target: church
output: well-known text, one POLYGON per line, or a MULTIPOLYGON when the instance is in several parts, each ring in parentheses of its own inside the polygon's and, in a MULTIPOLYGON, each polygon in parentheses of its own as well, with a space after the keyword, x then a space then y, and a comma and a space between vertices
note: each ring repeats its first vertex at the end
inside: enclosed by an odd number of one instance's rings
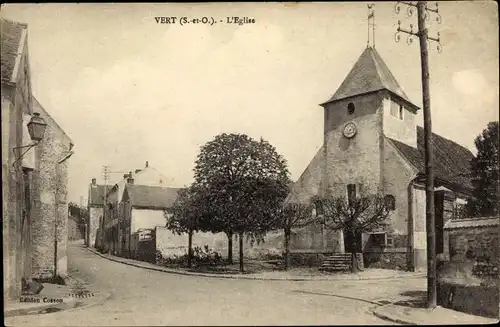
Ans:
MULTIPOLYGON (((292 188, 290 196, 296 202, 309 203, 314 196, 326 196, 327 189, 330 196, 346 196, 347 192, 358 194, 382 194, 389 196, 394 210, 390 217, 390 227, 361 235, 359 242, 366 266, 419 271, 426 270, 425 178, 424 137, 423 128, 416 125, 416 116, 419 109, 408 97, 398 83, 386 64, 373 46, 367 46, 338 89, 329 100, 321 104, 324 112, 324 139, 323 144, 292 188)), ((467 148, 433 133, 435 179, 436 239, 437 253, 443 253, 442 229, 444 223, 453 216, 454 208, 463 203, 471 196, 472 186, 469 176, 470 159, 474 156, 467 148)), ((343 233, 338 231, 329 231, 317 226, 310 226, 293 233, 291 240, 292 253, 341 253, 345 251, 343 233)))

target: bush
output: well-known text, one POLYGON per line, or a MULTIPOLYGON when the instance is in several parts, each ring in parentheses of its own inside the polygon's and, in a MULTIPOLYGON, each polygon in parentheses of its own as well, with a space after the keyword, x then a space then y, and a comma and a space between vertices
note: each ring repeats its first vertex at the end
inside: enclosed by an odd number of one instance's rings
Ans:
MULTIPOLYGON (((199 247, 193 247, 192 264, 194 266, 205 265, 209 265, 213 266, 217 265, 224 264, 224 259, 219 253, 212 250, 206 245, 203 248, 199 247)), ((175 265, 176 266, 187 267, 188 263, 188 254, 186 253, 182 255, 174 255, 170 257, 163 257, 160 251, 157 250, 156 256, 156 260, 157 264, 169 266, 175 265)))

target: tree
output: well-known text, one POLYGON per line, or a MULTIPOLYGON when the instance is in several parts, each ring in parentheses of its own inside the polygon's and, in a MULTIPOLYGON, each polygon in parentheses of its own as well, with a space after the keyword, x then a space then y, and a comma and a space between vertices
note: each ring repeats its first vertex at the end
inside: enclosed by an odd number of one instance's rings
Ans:
POLYGON ((487 128, 483 130, 482 134, 475 139, 475 145, 477 149, 477 155, 471 161, 471 174, 474 191, 474 195, 475 199, 468 201, 467 206, 468 215, 482 215, 480 216, 496 215, 500 212, 498 207, 499 199, 498 193, 499 181, 499 125, 498 121, 488 123, 487 128))
POLYGON ((168 229, 180 235, 186 233, 188 234, 188 267, 192 267, 192 259, 193 255, 192 246, 192 240, 194 232, 200 230, 200 218, 202 207, 202 201, 200 201, 200 194, 194 186, 190 186, 190 187, 182 189, 178 191, 178 196, 171 207, 165 211, 165 216, 167 221, 166 226, 168 229))
POLYGON ((313 207, 311 204, 291 203, 285 203, 280 209, 277 215, 276 223, 275 227, 284 230, 285 257, 284 260, 286 270, 290 267, 290 241, 292 229, 305 227, 318 221, 318 216, 313 214, 313 207))
POLYGON ((207 216, 211 222, 212 232, 225 232, 229 240, 228 261, 232 263, 232 238, 234 234, 238 235, 240 251, 239 250, 240 270, 243 273, 243 236, 245 235, 252 241, 262 239, 264 233, 273 226, 268 222, 274 217, 272 209, 280 205, 288 193, 289 175, 285 159, 277 153, 275 148, 262 138, 257 141, 243 134, 224 134, 217 136, 211 141, 202 146, 196 162, 195 171, 195 184, 205 190, 205 194, 209 200, 207 216), (261 209, 265 206, 272 211, 261 209))
POLYGON ((359 271, 358 262, 356 257, 356 253, 361 251, 359 247, 360 240, 362 233, 371 231, 386 226, 388 223, 387 219, 392 211, 391 198, 377 195, 367 196, 346 199, 345 197, 335 197, 314 198, 313 201, 318 208, 319 214, 323 215, 325 227, 332 230, 341 230, 345 236, 346 251, 351 253, 352 270, 353 274, 359 271))

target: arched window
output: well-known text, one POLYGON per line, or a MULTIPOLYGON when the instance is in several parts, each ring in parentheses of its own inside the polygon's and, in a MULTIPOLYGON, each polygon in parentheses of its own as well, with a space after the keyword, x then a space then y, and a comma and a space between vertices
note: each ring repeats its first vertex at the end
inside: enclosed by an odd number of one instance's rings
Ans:
POLYGON ((353 103, 352 102, 348 104, 347 107, 347 111, 349 115, 353 114, 355 110, 355 107, 353 103))
POLYGON ((392 195, 386 195, 385 198, 385 203, 389 210, 395 210, 395 197, 392 195))

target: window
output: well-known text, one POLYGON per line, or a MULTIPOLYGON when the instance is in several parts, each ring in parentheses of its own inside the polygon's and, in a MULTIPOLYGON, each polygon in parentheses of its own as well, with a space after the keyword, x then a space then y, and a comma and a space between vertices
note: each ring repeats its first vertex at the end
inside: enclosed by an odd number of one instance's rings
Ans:
POLYGON ((395 210, 395 197, 392 195, 386 195, 385 198, 385 203, 389 210, 395 210))
POLYGON ((392 116, 401 120, 405 119, 404 118, 404 108, 402 105, 398 104, 395 102, 391 101, 390 112, 391 116, 392 116))
POLYGON ((322 215, 324 214, 323 207, 321 201, 317 201, 314 203, 315 207, 315 211, 316 215, 322 215))
POLYGON ((352 102, 348 104, 347 107, 347 111, 349 115, 353 114, 355 110, 355 107, 353 103, 352 102))
POLYGON ((347 187, 347 194, 348 204, 351 205, 356 197, 356 184, 348 184, 347 187))
POLYGON ((384 247, 388 246, 388 240, 387 233, 383 232, 379 232, 381 233, 371 233, 370 236, 370 242, 371 246, 378 247, 384 247))

